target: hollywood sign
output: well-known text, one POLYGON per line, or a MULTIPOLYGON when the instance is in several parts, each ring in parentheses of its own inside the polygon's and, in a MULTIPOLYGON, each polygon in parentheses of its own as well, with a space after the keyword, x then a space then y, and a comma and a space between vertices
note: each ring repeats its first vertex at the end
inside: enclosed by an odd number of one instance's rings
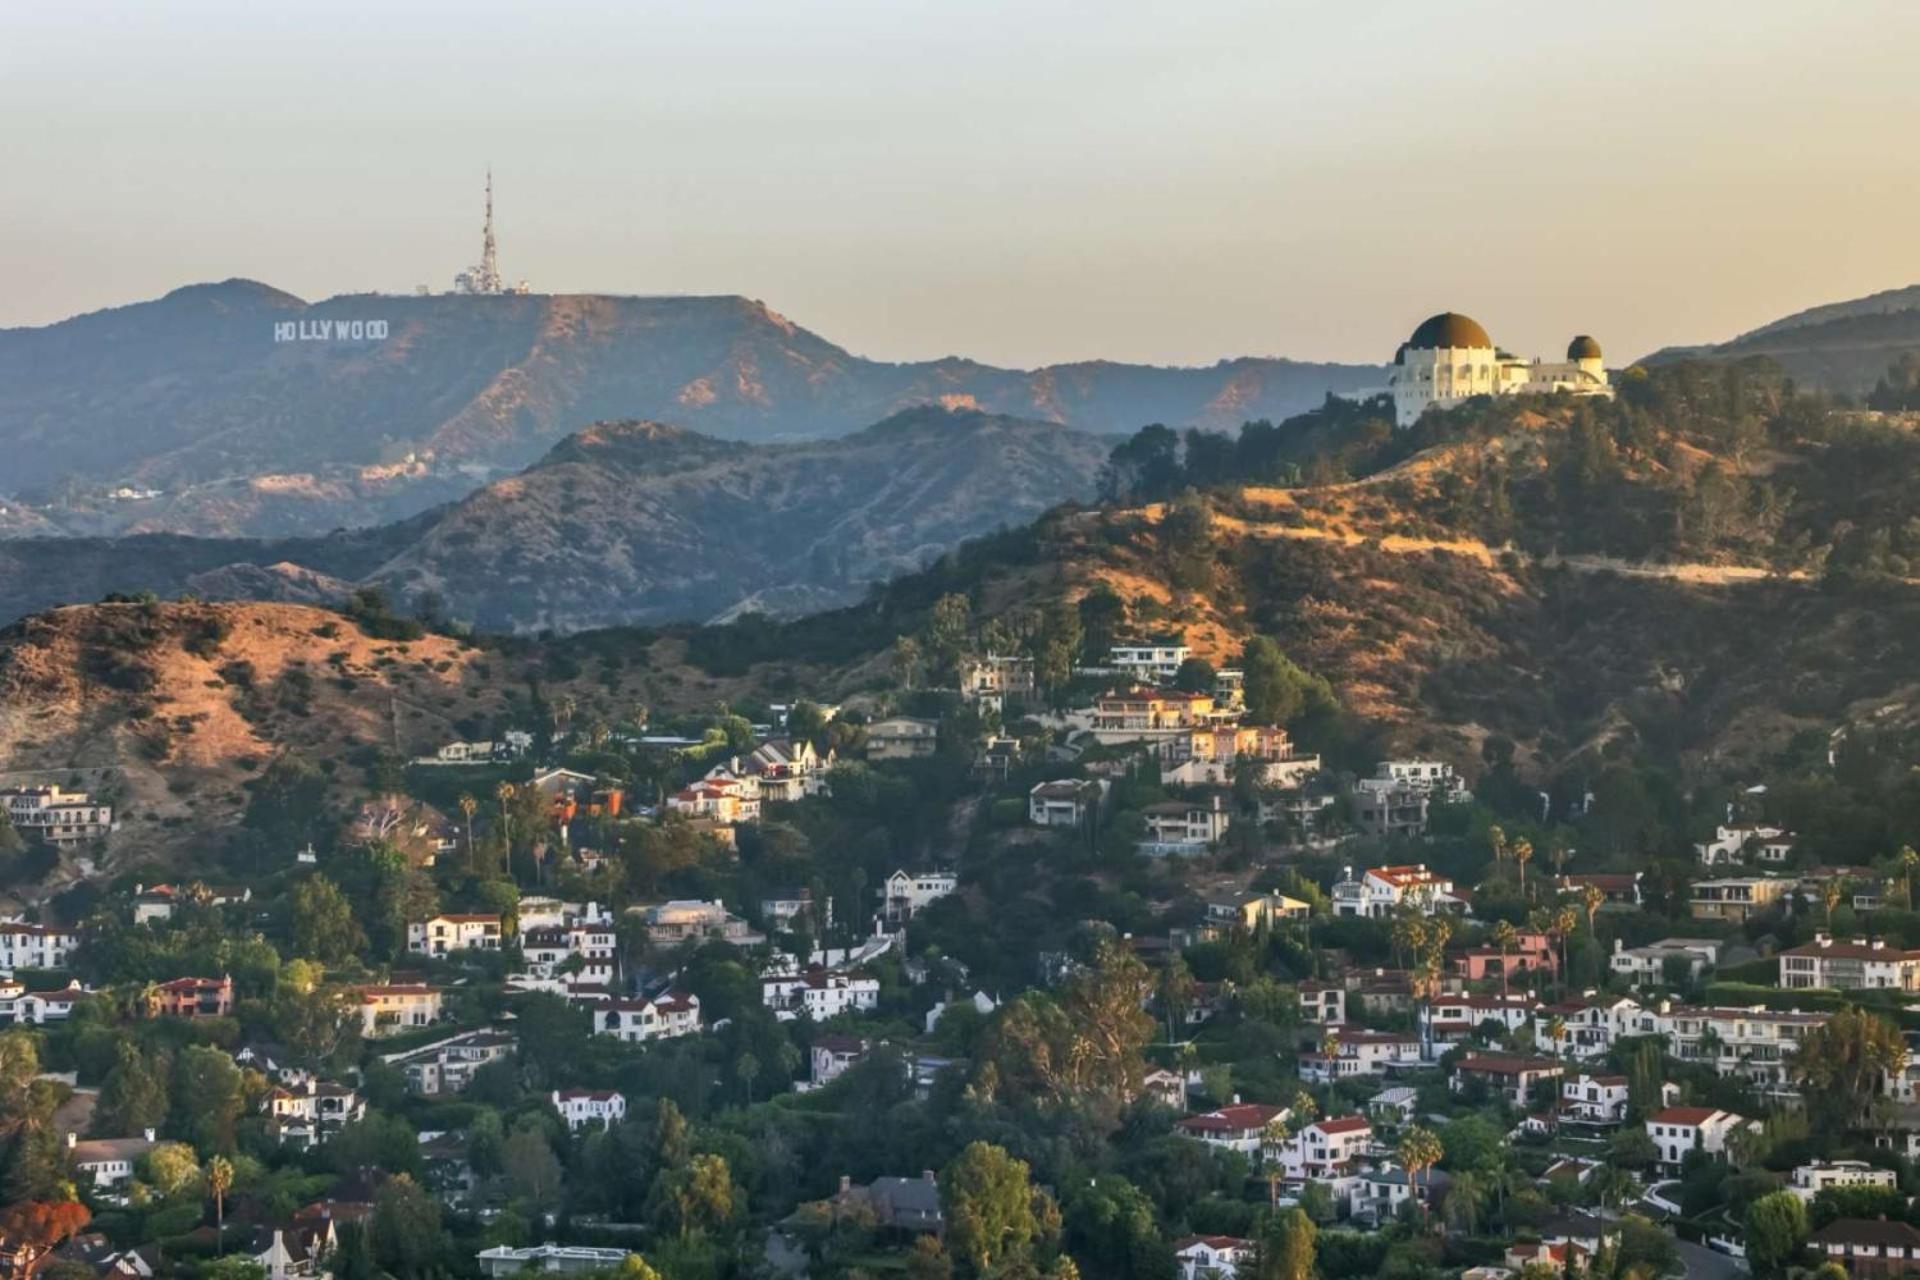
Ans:
POLYGON ((274 322, 273 335, 275 343, 298 341, 378 341, 388 338, 389 324, 388 320, 342 320, 323 319, 274 322))

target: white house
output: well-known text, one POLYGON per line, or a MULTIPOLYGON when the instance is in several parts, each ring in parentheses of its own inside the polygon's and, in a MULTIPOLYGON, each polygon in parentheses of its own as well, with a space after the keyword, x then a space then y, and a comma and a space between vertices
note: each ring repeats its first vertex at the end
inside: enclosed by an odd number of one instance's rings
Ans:
POLYGON ((65 930, 16 920, 0 923, 0 969, 64 969, 79 942, 78 935, 65 930))
POLYGON ((70 1131, 66 1136, 66 1145, 69 1159, 80 1181, 89 1182, 95 1189, 106 1190, 132 1179, 138 1162, 155 1146, 155 1130, 147 1129, 142 1137, 82 1140, 70 1131))
POLYGON ((1175 1124, 1176 1131, 1184 1136, 1196 1139, 1216 1148, 1254 1154, 1270 1143, 1266 1130, 1273 1121, 1286 1119, 1290 1113, 1287 1108, 1268 1104, 1236 1103, 1210 1112, 1181 1118, 1175 1124))
POLYGON ((1285 1180, 1296 1186, 1308 1181, 1324 1182, 1336 1187, 1354 1176, 1358 1162, 1370 1147, 1374 1134, 1370 1120, 1358 1114, 1321 1118, 1305 1126, 1279 1148, 1278 1156, 1285 1170, 1285 1180))
POLYGON ((1029 820, 1036 825, 1045 827, 1078 828, 1086 825, 1096 813, 1106 786, 1103 781, 1062 779, 1037 783, 1029 792, 1029 820))
POLYGON ((863 1038, 845 1035, 830 1034, 817 1037, 810 1047, 810 1088, 821 1088, 837 1079, 864 1058, 869 1050, 869 1042, 863 1038))
POLYGON ((1452 765, 1441 761, 1421 759, 1395 759, 1378 762, 1374 779, 1422 793, 1435 803, 1449 804, 1471 799, 1471 794, 1464 780, 1458 776, 1452 765))
POLYGON ((1181 666, 1192 656, 1191 648, 1178 638, 1168 637, 1136 642, 1115 643, 1109 651, 1107 666, 1145 683, 1169 684, 1177 675, 1181 666))
POLYGON ((1717 826, 1713 839, 1695 843, 1694 849, 1699 861, 1707 867, 1740 864, 1750 861, 1778 865, 1790 860, 1795 836, 1781 828, 1767 825, 1735 826, 1717 826))
POLYGON ((900 716, 877 721, 868 726, 866 737, 866 753, 869 760, 880 761, 931 757, 937 751, 939 723, 935 720, 900 716))
POLYGON ((1788 1189, 1801 1199, 1810 1201, 1821 1191, 1833 1188, 1866 1187, 1893 1189, 1897 1184, 1896 1171, 1886 1168, 1876 1168, 1860 1160, 1815 1160, 1795 1168, 1792 1172, 1788 1189))
POLYGON ((1325 1083, 1333 1080, 1384 1074, 1390 1066, 1422 1065, 1421 1043, 1417 1034, 1367 1030, 1343 1026, 1330 1033, 1336 1051, 1330 1059, 1322 1047, 1299 1055, 1298 1068, 1302 1079, 1316 1083, 1325 1083))
POLYGON ((955 892, 958 881, 955 872, 939 870, 914 873, 898 870, 888 876, 882 887, 883 917, 888 924, 896 927, 909 921, 932 903, 955 892))
POLYGON ((1564 1120, 1587 1125, 1602 1126, 1619 1124, 1625 1120, 1629 1103, 1629 1082, 1625 1075, 1594 1075, 1584 1072, 1563 1082, 1561 1090, 1561 1115, 1564 1120))
POLYGON ((1236 1280, 1239 1267, 1251 1261, 1255 1253, 1253 1242, 1241 1238, 1222 1235, 1184 1237, 1174 1243, 1174 1256, 1180 1270, 1180 1280, 1236 1280))
POLYGON ((14 828, 24 834, 37 835, 50 844, 64 846, 104 837, 114 829, 112 806, 95 802, 87 792, 69 792, 56 785, 36 787, 0 788, 0 805, 14 828))
POLYGON ((876 978, 861 972, 832 972, 816 965, 801 973, 773 975, 761 978, 762 1002, 774 1011, 777 1019, 785 1021, 805 1015, 819 1022, 845 1012, 869 1011, 877 1007, 880 987, 876 978))
POLYGON ((626 1113, 626 1099, 618 1091, 571 1088, 553 1091, 550 1097, 552 1105, 571 1130, 577 1131, 591 1125, 609 1129, 624 1120, 626 1113))
POLYGON ((1725 1156, 1728 1135, 1750 1123, 1741 1116, 1715 1108, 1694 1106, 1664 1108, 1647 1115, 1645 1126, 1659 1153, 1659 1162, 1664 1170, 1677 1171, 1688 1152, 1698 1150, 1713 1155, 1725 1156))
POLYGON ((1887 989, 1909 992, 1920 991, 1920 952, 1887 946, 1885 939, 1855 939, 1851 942, 1839 942, 1823 931, 1817 932, 1812 942, 1778 952, 1779 984, 1783 989, 1827 988, 1840 990, 1887 989))
POLYGON ((1677 968, 1683 967, 1689 981, 1696 980, 1717 963, 1721 941, 1712 939, 1668 938, 1641 947, 1628 947, 1616 936, 1609 962, 1610 970, 1637 984, 1657 985, 1665 983, 1669 962, 1677 968))
POLYGON ((439 990, 422 984, 385 984, 362 986, 355 990, 362 1016, 362 1036, 370 1039, 401 1034, 439 1021, 442 1009, 442 995, 439 990))
POLYGON ((503 933, 501 918, 497 913, 473 913, 469 914, 441 914, 408 926, 408 949, 412 954, 439 956, 470 950, 499 950, 503 933))
POLYGON ((1231 824, 1232 815, 1225 798, 1218 793, 1203 801, 1171 801, 1148 806, 1141 812, 1147 829, 1139 847, 1147 855, 1189 855, 1203 853, 1222 838, 1231 824))
POLYGON ((1386 918, 1404 902, 1412 904, 1424 915, 1463 910, 1467 906, 1466 899, 1456 894, 1452 881, 1421 864, 1402 864, 1367 869, 1356 878, 1351 867, 1345 868, 1343 878, 1332 887, 1332 902, 1335 914, 1371 918, 1386 918))
POLYGON ((611 1036, 627 1043, 642 1043, 697 1033, 701 1027, 700 1001, 696 995, 679 989, 670 989, 650 998, 637 1000, 619 999, 599 1002, 593 1006, 594 1034, 611 1036))

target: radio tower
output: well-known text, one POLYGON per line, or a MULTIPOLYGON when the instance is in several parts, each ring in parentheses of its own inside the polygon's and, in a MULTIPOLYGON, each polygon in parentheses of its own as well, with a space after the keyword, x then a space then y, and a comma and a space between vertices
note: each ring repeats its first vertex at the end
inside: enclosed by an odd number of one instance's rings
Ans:
POLYGON ((485 220, 483 234, 483 251, 477 279, 477 293, 494 294, 502 292, 502 282, 497 263, 496 245, 493 227, 493 209, 491 171, 489 164, 486 177, 485 220))

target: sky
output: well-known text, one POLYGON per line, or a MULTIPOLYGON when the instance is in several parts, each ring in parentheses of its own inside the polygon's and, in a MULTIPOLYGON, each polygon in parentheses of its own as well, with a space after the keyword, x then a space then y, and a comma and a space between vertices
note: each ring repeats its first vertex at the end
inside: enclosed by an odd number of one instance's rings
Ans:
POLYGON ((1245 354, 1378 362, 1428 313, 1464 310, 1516 353, 1557 355, 1574 332, 1592 332, 1619 363, 1665 344, 1721 340, 1797 309, 1920 281, 1918 6, 1909 0, 1700 0, 1585 4, 1082 0, 446 0, 0 1, 0 326, 37 325, 206 280, 248 276, 312 299, 348 291, 441 288, 479 255, 481 184, 492 164, 501 268, 543 292, 742 293, 864 356, 904 360, 957 354, 1020 367, 1087 357, 1191 365, 1245 354))

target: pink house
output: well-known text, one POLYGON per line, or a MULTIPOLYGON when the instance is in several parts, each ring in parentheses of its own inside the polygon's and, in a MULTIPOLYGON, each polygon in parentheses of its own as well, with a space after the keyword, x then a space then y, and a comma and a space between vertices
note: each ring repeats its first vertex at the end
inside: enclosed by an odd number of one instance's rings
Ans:
POLYGON ((1552 973, 1557 972, 1557 957, 1550 938, 1545 933, 1521 932, 1514 948, 1504 955, 1495 947, 1483 947, 1466 950, 1454 959, 1462 976, 1470 982, 1499 979, 1504 965, 1509 976, 1537 970, 1552 973))

